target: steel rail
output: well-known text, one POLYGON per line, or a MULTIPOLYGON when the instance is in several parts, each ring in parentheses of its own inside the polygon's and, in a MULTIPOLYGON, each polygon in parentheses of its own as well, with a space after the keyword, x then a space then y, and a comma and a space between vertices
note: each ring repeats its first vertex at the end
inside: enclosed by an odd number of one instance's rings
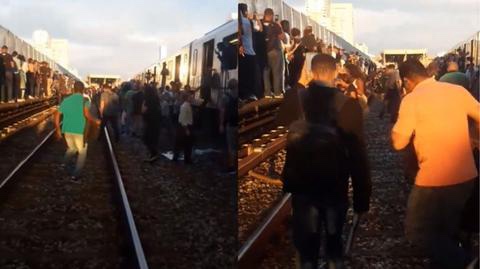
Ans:
POLYGON ((285 147, 286 143, 286 138, 282 137, 277 139, 266 147, 263 151, 259 153, 255 152, 249 155, 243 159, 238 162, 238 169, 237 174, 239 178, 245 175, 252 169, 263 161, 269 157, 273 155, 285 147))
POLYGON ((272 209, 268 215, 254 232, 248 238, 242 246, 237 255, 237 262, 240 268, 251 268, 252 264, 261 256, 261 249, 263 249, 278 228, 290 214, 291 210, 291 194, 287 193, 282 198, 272 209))
POLYGON ((108 127, 104 127, 104 132, 107 143, 107 145, 114 172, 116 184, 120 195, 120 200, 122 204, 122 213, 126 221, 127 227, 129 231, 129 237, 133 246, 133 250, 135 254, 136 264, 137 268, 142 269, 148 269, 148 265, 145 256, 141 242, 130 206, 120 171, 114 152, 110 137, 107 128, 108 127))
MULTIPOLYGON (((122 207, 122 214, 125 219, 128 231, 128 236, 131 241, 135 260, 136 262, 136 268, 141 269, 148 269, 148 266, 143 249, 130 206, 124 186, 119 167, 114 152, 110 137, 106 128, 106 126, 104 129, 108 151, 108 155, 110 159, 114 173, 116 186, 117 186, 122 207)), ((52 138, 56 131, 54 128, 42 140, 3 180, 0 184, 0 189, 4 188, 9 181, 19 172, 48 141, 52 138)))
POLYGON ((0 184, 0 189, 1 189, 19 172, 33 157, 39 150, 39 149, 45 145, 50 138, 54 135, 55 131, 55 128, 48 133, 45 137, 28 155, 14 168, 0 184))
POLYGON ((0 120, 0 128, 3 128, 18 121, 26 118, 44 110, 46 110, 54 106, 55 105, 50 99, 49 101, 41 102, 33 104, 30 107, 26 108, 24 107, 7 112, 3 113, 0 113, 0 116, 4 116, 0 120))

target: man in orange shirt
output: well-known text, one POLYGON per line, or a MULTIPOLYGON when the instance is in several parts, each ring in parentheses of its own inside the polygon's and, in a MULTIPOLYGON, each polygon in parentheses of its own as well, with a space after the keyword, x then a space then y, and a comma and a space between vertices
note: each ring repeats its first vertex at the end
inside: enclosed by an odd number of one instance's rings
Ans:
POLYGON ((397 150, 405 148, 412 137, 416 153, 418 157, 419 170, 415 180, 415 184, 409 197, 405 227, 406 236, 410 241, 421 248, 431 259, 434 268, 465 268, 471 258, 458 244, 455 238, 458 232, 462 211, 473 189, 473 180, 477 175, 469 137, 468 117, 478 124, 480 116, 480 105, 464 87, 436 81, 429 77, 424 66, 418 60, 410 60, 403 63, 399 68, 404 86, 409 94, 402 100, 398 119, 392 131, 392 137, 393 147, 397 150))

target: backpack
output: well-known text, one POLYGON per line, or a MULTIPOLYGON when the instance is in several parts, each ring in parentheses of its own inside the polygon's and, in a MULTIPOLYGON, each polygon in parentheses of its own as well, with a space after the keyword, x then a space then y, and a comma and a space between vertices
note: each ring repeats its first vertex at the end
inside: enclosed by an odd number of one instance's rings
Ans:
POLYGON ((331 120, 320 123, 315 123, 309 122, 303 118, 292 123, 289 129, 286 148, 287 154, 282 176, 284 183, 284 191, 293 193, 312 194, 333 199, 337 199, 348 180, 349 171, 348 166, 348 151, 344 141, 343 133, 336 123, 336 117, 348 98, 339 93, 335 92, 329 96, 322 93, 323 97, 329 100, 323 100, 322 104, 328 103, 331 108, 329 114, 324 116, 331 120))

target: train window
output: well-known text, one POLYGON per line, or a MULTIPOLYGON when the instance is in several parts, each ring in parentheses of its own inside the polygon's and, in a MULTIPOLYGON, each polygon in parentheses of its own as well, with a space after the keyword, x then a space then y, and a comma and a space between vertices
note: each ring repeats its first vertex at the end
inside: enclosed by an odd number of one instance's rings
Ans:
POLYGON ((197 65, 198 53, 198 49, 195 49, 193 53, 193 57, 192 72, 192 76, 196 76, 197 72, 197 65))

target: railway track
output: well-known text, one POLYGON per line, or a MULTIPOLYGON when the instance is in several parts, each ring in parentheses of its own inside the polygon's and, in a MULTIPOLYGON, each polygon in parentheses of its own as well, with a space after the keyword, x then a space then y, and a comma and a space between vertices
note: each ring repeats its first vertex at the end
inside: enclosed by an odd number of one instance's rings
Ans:
POLYGON ((46 119, 55 111, 56 99, 54 98, 48 98, 50 99, 45 99, 29 101, 25 101, 24 103, 12 104, 5 105, 0 108, 0 141, 5 139, 25 128, 30 127, 46 119))
POLYGON ((148 268, 146 260, 136 227, 108 131, 104 128, 105 144, 95 143, 89 144, 87 162, 80 183, 70 181, 61 162, 64 151, 64 144, 54 140, 54 130, 50 131, 45 137, 0 183, 0 268, 9 268, 148 268))
POLYGON ((238 172, 239 184, 239 239, 241 246, 237 254, 237 263, 240 268, 255 268, 264 257, 267 247, 274 238, 285 232, 291 211, 290 194, 282 194, 280 178, 271 178, 267 170, 274 170, 276 156, 285 148, 287 130, 282 126, 275 126, 275 119, 282 100, 268 99, 241 109, 239 113, 240 119, 239 141, 243 144, 239 150, 238 172), (269 163, 268 168, 262 170, 257 168, 266 164, 269 163), (257 138, 252 139, 256 134, 257 138))
POLYGON ((46 109, 55 105, 57 101, 55 98, 49 98, 45 99, 36 100, 28 102, 28 101, 22 103, 12 104, 5 105, 0 108, 0 130, 10 125, 30 116, 46 109))

